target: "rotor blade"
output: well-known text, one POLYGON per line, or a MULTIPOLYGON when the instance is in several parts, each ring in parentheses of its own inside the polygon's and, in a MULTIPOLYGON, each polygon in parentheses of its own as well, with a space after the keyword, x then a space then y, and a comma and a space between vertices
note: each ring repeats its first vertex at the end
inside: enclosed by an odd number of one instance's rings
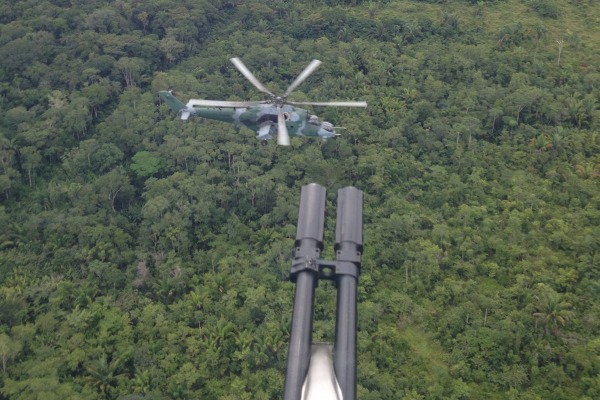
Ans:
POLYGON ((213 107, 240 108, 251 107, 259 105, 263 103, 262 101, 222 101, 210 100, 194 99, 190 99, 187 104, 188 107, 198 106, 203 107, 213 107))
POLYGON ((327 106, 348 107, 367 107, 367 103, 365 102, 339 102, 341 101, 335 102, 295 102, 289 101, 286 103, 294 105, 304 105, 323 106, 327 106))
POLYGON ((278 130, 277 141, 279 145, 287 146, 291 145, 290 144, 289 136, 286 124, 284 115, 281 107, 277 107, 278 119, 278 130))
POLYGON ((242 62, 239 58, 235 57, 230 59, 230 60, 234 65, 253 85, 260 91, 268 94, 272 96, 276 96, 264 86, 250 71, 242 62))
POLYGON ((319 67, 322 62, 316 59, 311 62, 288 88, 283 97, 286 97, 299 85, 310 75, 319 67))

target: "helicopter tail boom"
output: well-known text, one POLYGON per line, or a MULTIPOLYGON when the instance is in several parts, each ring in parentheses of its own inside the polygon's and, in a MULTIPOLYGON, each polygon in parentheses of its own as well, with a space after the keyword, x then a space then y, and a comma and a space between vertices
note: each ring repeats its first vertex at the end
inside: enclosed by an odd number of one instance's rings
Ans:
POLYGON ((173 95, 171 91, 159 91, 159 98, 167 104, 174 112, 181 113, 183 119, 188 119, 189 115, 190 115, 190 111, 186 105, 179 100, 173 95))

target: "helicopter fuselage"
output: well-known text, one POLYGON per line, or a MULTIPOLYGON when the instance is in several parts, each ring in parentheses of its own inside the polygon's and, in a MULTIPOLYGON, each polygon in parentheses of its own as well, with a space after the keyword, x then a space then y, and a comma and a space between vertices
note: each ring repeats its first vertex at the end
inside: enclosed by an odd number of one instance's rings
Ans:
MULTIPOLYGON (((257 138, 261 140, 266 140, 277 134, 277 110, 275 106, 267 104, 258 106, 245 108, 218 108, 194 107, 194 115, 209 119, 232 123, 243 126, 257 133, 257 138)), ((311 116, 307 110, 286 105, 282 109, 290 136, 313 136, 327 139, 336 136, 335 131, 330 123, 321 123, 315 115, 311 116)))
MULTIPOLYGON (((277 135, 278 127, 277 121, 278 117, 277 106, 267 103, 249 107, 203 107, 184 104, 174 97, 171 92, 164 91, 159 93, 160 98, 168 104, 172 110, 181 114, 181 118, 186 120, 191 116, 196 116, 208 119, 231 123, 248 128, 257 134, 256 138, 260 140, 267 140, 277 135)), ((307 110, 287 104, 281 107, 285 121, 286 126, 290 136, 317 137, 324 139, 332 138, 338 135, 331 123, 322 121, 316 116, 310 114, 307 110)))

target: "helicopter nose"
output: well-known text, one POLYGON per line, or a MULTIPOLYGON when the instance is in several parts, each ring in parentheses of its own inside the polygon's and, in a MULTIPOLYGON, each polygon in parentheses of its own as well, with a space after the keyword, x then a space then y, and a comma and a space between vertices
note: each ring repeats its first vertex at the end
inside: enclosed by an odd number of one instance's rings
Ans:
POLYGON ((334 127, 332 123, 325 121, 324 121, 321 126, 321 128, 327 131, 331 131, 332 132, 334 131, 334 127))
POLYGON ((329 122, 324 121, 321 125, 320 129, 319 130, 319 136, 320 136, 325 139, 330 138, 332 138, 336 136, 340 136, 335 131, 333 124, 329 122))

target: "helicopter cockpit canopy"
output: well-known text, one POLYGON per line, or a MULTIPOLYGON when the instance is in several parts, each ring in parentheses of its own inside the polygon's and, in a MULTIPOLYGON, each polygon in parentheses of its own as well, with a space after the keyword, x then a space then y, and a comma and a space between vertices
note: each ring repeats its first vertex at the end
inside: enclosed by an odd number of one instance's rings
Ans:
POLYGON ((328 122, 323 122, 321 126, 321 128, 329 132, 333 132, 334 131, 334 127, 332 123, 328 122))

